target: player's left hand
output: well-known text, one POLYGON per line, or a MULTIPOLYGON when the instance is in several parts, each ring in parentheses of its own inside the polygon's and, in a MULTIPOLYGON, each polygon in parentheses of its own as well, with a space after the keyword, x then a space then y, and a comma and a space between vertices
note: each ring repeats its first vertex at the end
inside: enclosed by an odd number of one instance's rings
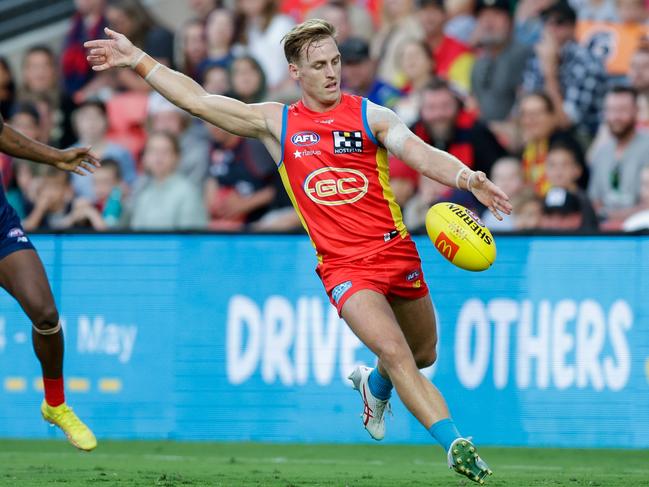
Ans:
POLYGON ((505 214, 510 215, 512 211, 512 206, 507 195, 497 186, 487 178, 484 172, 480 171, 476 171, 470 175, 468 181, 469 189, 478 200, 488 208, 495 217, 499 220, 503 219, 501 212, 505 214))
POLYGON ((96 168, 100 167, 100 162, 90 151, 89 147, 83 148, 73 148, 62 150, 60 159, 53 164, 58 169, 75 173, 83 176, 95 172, 96 168))

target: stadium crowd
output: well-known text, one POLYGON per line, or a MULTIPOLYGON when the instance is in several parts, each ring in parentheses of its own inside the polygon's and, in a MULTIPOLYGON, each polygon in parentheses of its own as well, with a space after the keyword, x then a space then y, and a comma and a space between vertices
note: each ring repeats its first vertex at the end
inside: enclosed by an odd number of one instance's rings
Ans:
POLYGON ((290 231, 301 228, 269 155, 259 141, 238 137, 194 119, 149 89, 148 84, 129 69, 96 74, 87 65, 83 41, 104 36, 105 25, 123 33, 157 60, 192 77, 210 93, 225 94, 249 103, 273 100, 291 104, 301 95, 289 77, 280 39, 295 23, 314 16, 326 19, 337 28, 344 89, 391 108, 425 141, 453 154, 473 169, 485 171, 513 199, 514 215, 498 222, 466 192, 459 192, 422 177, 399 160, 390 158, 392 187, 410 230, 422 229, 427 209, 437 201, 457 201, 482 214, 488 226, 497 231, 573 230, 578 231, 649 229, 649 44, 649 0, 257 0, 184 0, 194 17, 173 33, 139 0, 78 0, 61 53, 41 44, 25 51, 18 78, 5 60, 0 58, 0 110, 8 123, 33 138, 60 147, 91 145, 103 165, 92 177, 70 175, 26 161, 0 156, 0 170, 9 200, 21 217, 27 230, 106 229, 161 230, 208 229, 223 231, 290 231))

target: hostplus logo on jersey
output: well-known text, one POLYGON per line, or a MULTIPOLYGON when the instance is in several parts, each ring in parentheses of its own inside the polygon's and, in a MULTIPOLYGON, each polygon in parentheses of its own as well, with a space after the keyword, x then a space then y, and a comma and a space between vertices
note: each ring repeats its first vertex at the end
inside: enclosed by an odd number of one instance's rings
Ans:
POLYGON ((361 131, 333 131, 334 150, 334 154, 361 153, 363 152, 363 139, 361 131))
POLYGON ((320 141, 320 137, 317 133, 309 131, 303 131, 295 134, 291 137, 291 141, 294 145, 302 147, 305 146, 309 146, 314 145, 320 141))

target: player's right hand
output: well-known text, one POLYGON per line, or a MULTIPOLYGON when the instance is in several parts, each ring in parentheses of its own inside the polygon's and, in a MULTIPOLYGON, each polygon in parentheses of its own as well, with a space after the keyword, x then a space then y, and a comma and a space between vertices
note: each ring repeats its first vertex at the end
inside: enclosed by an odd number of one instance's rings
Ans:
POLYGON ((87 59, 94 71, 103 71, 115 67, 126 67, 131 65, 140 53, 140 50, 134 46, 128 38, 122 34, 105 27, 105 32, 109 39, 100 39, 88 41, 84 43, 84 48, 89 49, 87 59))

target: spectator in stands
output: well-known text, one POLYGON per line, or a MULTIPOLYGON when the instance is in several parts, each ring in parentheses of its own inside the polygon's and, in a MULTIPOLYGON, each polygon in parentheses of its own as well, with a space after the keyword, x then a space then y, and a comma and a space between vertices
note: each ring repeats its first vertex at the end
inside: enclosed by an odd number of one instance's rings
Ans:
POLYGON ((69 228, 72 225, 69 219, 70 214, 74 197, 74 191, 72 186, 70 177, 71 173, 58 170, 52 167, 47 167, 33 210, 29 214, 23 221, 23 225, 26 231, 39 230, 60 230, 69 228))
POLYGON ((476 8, 477 20, 477 26, 473 38, 473 44, 479 52, 471 73, 471 86, 472 94, 478 103, 481 120, 489 122, 496 121, 503 121, 509 118, 517 96, 522 79, 523 71, 526 61, 531 54, 530 48, 516 42, 512 36, 513 21, 508 0, 478 0, 476 8))
POLYGON ((148 53, 161 63, 172 67, 174 47, 174 34, 158 23, 140 0, 107 0, 106 16, 108 20, 110 28, 123 34, 129 38, 133 44, 148 53))
POLYGON ((375 34, 375 27, 372 18, 372 13, 367 10, 363 5, 358 3, 353 0, 328 0, 326 3, 310 10, 307 14, 305 18, 321 18, 330 22, 336 28, 337 36, 337 42, 341 43, 350 37, 358 37, 367 40, 369 43, 375 34))
POLYGON ((423 176, 419 175, 418 187, 416 193, 408 200, 403 209, 403 219, 406 226, 411 232, 419 232, 425 230, 425 217, 430 207, 436 203, 442 201, 449 201, 450 189, 438 182, 423 176))
POLYGON ((518 43, 528 46, 533 46, 540 40, 543 29, 543 22, 540 14, 557 0, 519 0, 516 4, 514 23, 514 37, 518 43))
POLYGON ((234 47, 234 22, 235 20, 234 15, 230 10, 223 8, 213 10, 208 16, 205 28, 205 32, 207 43, 207 57, 199 64, 198 69, 199 76, 204 77, 204 72, 212 66, 218 66, 228 69, 235 56, 234 47))
POLYGON ((72 211, 69 216, 70 226, 79 227, 89 227, 97 231, 104 231, 121 227, 123 208, 123 199, 125 192, 125 187, 122 182, 119 162, 112 159, 101 159, 101 166, 94 174, 94 193, 96 197, 95 203, 83 198, 76 198, 73 203, 72 211))
POLYGON ((231 91, 230 76, 228 69, 218 66, 213 66, 205 71, 203 78, 203 86, 206 91, 211 94, 225 95, 231 91))
POLYGON ((433 71, 432 56, 429 47, 424 41, 413 38, 405 41, 401 47, 399 56, 400 62, 399 66, 405 77, 405 85, 403 89, 405 96, 399 99, 394 107, 394 110, 405 124, 410 125, 418 119, 423 89, 434 79, 433 71))
POLYGON ((631 86, 638 92, 638 123, 640 128, 649 128, 649 41, 644 41, 635 52, 631 58, 628 76, 631 86))
POLYGON ((250 224, 263 216, 277 195, 278 185, 277 169, 273 160, 261 142, 255 139, 243 138, 210 125, 210 129, 214 142, 211 155, 210 174, 205 187, 205 202, 210 218, 209 228, 217 230, 242 230, 246 224, 250 224))
POLYGON ((548 93, 553 102, 559 124, 563 129, 575 125, 580 136, 589 139, 595 134, 599 125, 601 104, 606 88, 606 74, 602 63, 575 41, 575 33, 576 13, 565 0, 559 0, 543 12, 544 27, 542 40, 535 46, 535 55, 529 59, 523 78, 523 90, 527 93, 542 90, 548 93))
POLYGON ((5 57, 0 57, 0 114, 4 119, 8 119, 10 114, 10 110, 15 101, 16 91, 16 87, 12 71, 5 57))
POLYGON ((212 11, 217 8, 221 7, 222 2, 219 0, 188 0, 189 7, 192 11, 195 17, 204 23, 206 22, 207 18, 212 11))
POLYGON ((91 70, 86 58, 86 51, 83 45, 85 41, 104 37, 103 29, 108 24, 105 15, 105 0, 75 0, 76 12, 71 20, 71 24, 65 39, 61 59, 61 64, 63 75, 63 85, 66 96, 73 98, 77 92, 95 77, 95 72, 91 70))
POLYGON ((230 76, 231 96, 246 103, 258 103, 266 100, 266 82, 265 75, 260 65, 253 56, 243 56, 234 60, 231 65, 229 70, 230 76))
POLYGON ((424 38, 428 44, 433 55, 435 70, 436 75, 449 81, 453 87, 460 90, 464 93, 470 93, 470 80, 474 57, 469 47, 461 42, 444 34, 444 29, 446 18, 443 0, 418 0, 418 19, 423 30, 424 38))
POLYGON ((398 69, 399 61, 399 47, 406 39, 414 37, 419 39, 422 35, 422 30, 414 13, 413 2, 416 0, 391 0, 382 3, 382 18, 380 30, 371 37, 371 58, 377 63, 376 72, 378 77, 390 84, 401 88, 403 84, 402 75, 398 69))
POLYGON ((449 152, 461 160, 472 169, 483 171, 489 175, 493 163, 498 159, 505 156, 506 152, 485 124, 476 120, 474 116, 463 109, 463 103, 456 94, 444 80, 436 79, 423 90, 420 118, 412 128, 413 132, 422 138, 425 142, 438 148, 449 152))
MULTIPOLYGON (((489 175, 490 179, 508 195, 512 201, 516 197, 526 188, 521 162, 518 159, 511 157, 503 157, 495 162, 489 175)), ((484 224, 493 231, 514 231, 514 218, 510 215, 503 215, 503 220, 497 220, 489 210, 482 212, 481 218, 484 224)))
POLYGON ((330 23, 334 26, 336 33, 336 40, 339 45, 351 37, 361 37, 368 41, 371 39, 372 31, 369 32, 369 36, 365 37, 354 31, 350 18, 347 5, 343 2, 329 2, 309 13, 310 18, 320 18, 330 23))
MULTIPOLYGON (((585 167, 583 152, 579 143, 569 131, 563 130, 559 127, 553 102, 547 94, 539 92, 526 95, 520 100, 520 124, 523 144, 522 159, 524 173, 526 183, 532 186, 539 195, 543 196, 549 187, 546 174, 546 161, 548 152, 552 146, 560 141, 571 147, 581 165, 585 167)), ((585 175, 580 181, 580 186, 585 187, 585 175)))
POLYGON ((192 119, 188 113, 180 109, 165 99, 159 94, 155 92, 150 95, 148 111, 149 117, 149 127, 154 132, 163 132, 171 135, 176 138, 179 145, 179 162, 177 172, 193 184, 199 194, 207 175, 209 163, 210 137, 205 125, 192 119))
POLYGON ((71 124, 71 113, 74 108, 74 102, 59 88, 58 63, 55 55, 49 47, 42 45, 37 45, 28 49, 23 58, 22 67, 22 83, 19 90, 18 100, 33 103, 37 108, 43 133, 48 135, 46 141, 56 146, 61 147, 70 145, 74 140, 71 124))
POLYGON ((530 188, 524 188, 516 197, 511 200, 513 208, 512 215, 515 231, 529 232, 540 228, 543 215, 543 199, 530 188))
POLYGON ((401 91, 381 79, 376 74, 376 62, 370 58, 369 46, 367 42, 359 38, 350 38, 339 46, 342 59, 342 82, 344 89, 354 94, 366 97, 376 104, 392 108, 401 96, 401 91))
POLYGON ((640 175, 642 167, 649 163, 649 138, 637 130, 637 94, 632 87, 618 86, 611 89, 606 96, 605 105, 605 119, 611 137, 601 143, 593 152, 591 159, 592 176, 589 191, 590 197, 600 218, 608 221, 609 226, 623 221, 629 216, 639 210, 640 194, 640 175))
POLYGON ((626 231, 649 230, 649 164, 644 166, 641 171, 640 181, 641 187, 638 207, 640 209, 626 219, 623 224, 623 230, 626 231))
MULTIPOLYGON (((40 175, 45 166, 24 159, 12 158, 4 154, 0 154, 3 181, 7 188, 7 199, 17 212, 21 219, 25 218, 31 211, 37 198, 41 180, 40 175)), ((8 121, 9 125, 23 134, 35 140, 41 141, 45 140, 40 132, 39 115, 35 107, 28 103, 19 103, 13 107, 11 117, 8 121)))
POLYGON ((445 7, 448 19, 445 26, 445 34, 462 42, 467 45, 470 43, 472 35, 476 27, 475 8, 476 0, 445 0, 445 7))
POLYGON ((175 60, 175 65, 185 74, 198 82, 202 81, 199 70, 199 66, 207 57, 207 45, 204 22, 198 19, 191 19, 183 25, 180 33, 181 45, 178 50, 179 54, 178 59, 175 60))
POLYGON ((204 208, 201 201, 200 193, 189 180, 177 172, 180 150, 177 139, 172 135, 161 132, 154 132, 148 139, 143 157, 143 165, 149 176, 139 191, 134 195, 131 211, 130 228, 134 230, 166 230, 199 229, 204 228, 206 224, 206 217, 204 208))
MULTIPOLYGON (((174 55, 174 37, 172 33, 157 22, 146 7, 144 7, 140 0, 107 0, 106 15, 110 28, 127 36, 135 46, 142 49, 161 63, 167 66, 172 66, 174 55)), ((115 72, 117 85, 114 87, 121 91, 134 91, 146 93, 150 91, 147 83, 130 69, 126 69, 115 72)), ((86 95, 93 96, 93 92, 86 95)))
MULTIPOLYGON (((98 100, 83 102, 73 114, 74 125, 78 140, 75 145, 92 147, 93 153, 100 159, 110 158, 115 160, 119 164, 121 172, 127 185, 132 185, 136 178, 136 164, 129 151, 124 147, 108 140, 107 135, 109 126, 105 104, 98 100)), ((94 192, 94 174, 82 175, 72 174, 72 182, 76 195, 84 198, 92 202, 96 201, 96 196, 94 192)))
POLYGON ((557 143, 550 150, 547 156, 546 171, 549 187, 544 199, 544 216, 541 226, 546 229, 573 230, 580 230, 595 231, 598 227, 597 217, 585 191, 580 188, 578 184, 583 172, 583 167, 577 159, 573 150, 569 145, 557 143))
POLYGON ((237 5, 237 12, 238 42, 247 47, 248 51, 261 65, 266 76, 269 92, 276 97, 288 96, 287 92, 294 97, 295 85, 289 76, 286 61, 283 50, 279 48, 283 36, 294 26, 295 22, 291 17, 278 13, 276 0, 238 0, 237 5))
POLYGON ((25 219, 27 215, 31 213, 38 198, 39 193, 42 186, 42 178, 37 174, 38 170, 44 167, 37 164, 23 159, 13 159, 13 176, 7 187, 6 194, 7 200, 17 213, 21 220, 25 219))

